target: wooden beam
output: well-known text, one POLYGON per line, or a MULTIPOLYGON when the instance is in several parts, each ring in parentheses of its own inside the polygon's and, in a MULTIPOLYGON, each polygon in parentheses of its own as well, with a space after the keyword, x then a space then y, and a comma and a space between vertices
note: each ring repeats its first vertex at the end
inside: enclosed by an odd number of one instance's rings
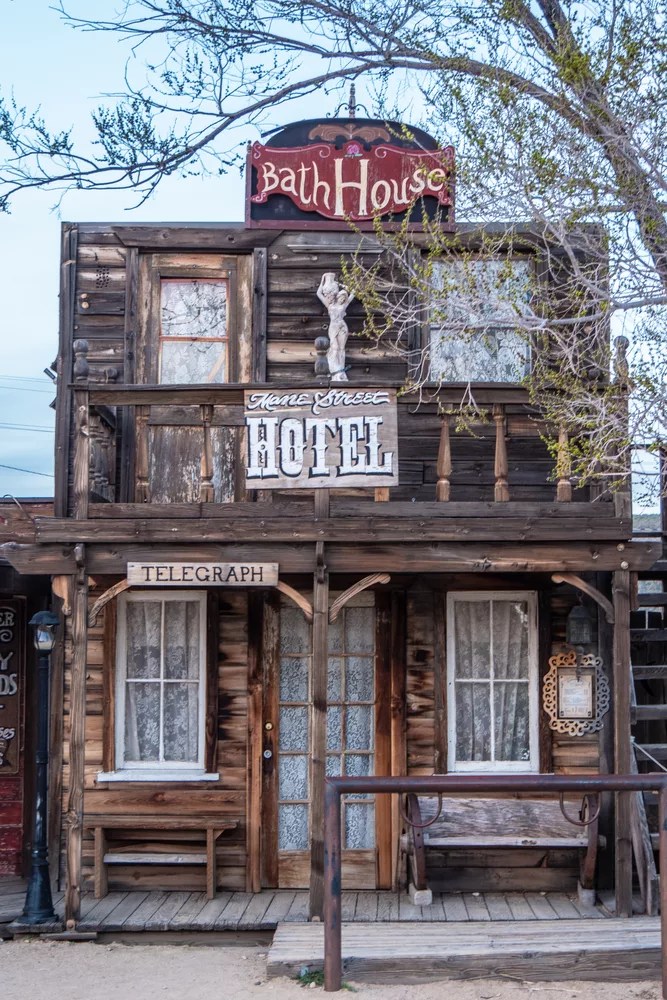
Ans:
POLYGON ((130 583, 124 579, 109 587, 95 602, 92 606, 88 615, 88 627, 91 628, 95 626, 99 612, 112 600, 121 593, 130 588, 130 583))
POLYGON ((313 607, 308 599, 292 587, 283 581, 279 581, 275 588, 295 603, 302 611, 308 622, 312 624, 313 618, 313 607))
POLYGON ((85 551, 82 545, 78 550, 79 570, 77 576, 72 578, 71 618, 72 660, 70 671, 69 768, 69 784, 64 824, 66 839, 65 921, 67 930, 75 927, 80 915, 81 887, 81 856, 83 825, 83 810, 85 767, 86 677, 87 655, 87 620, 88 580, 85 565, 85 551))
POLYGON ((341 594, 333 601, 329 610, 329 622, 332 623, 336 621, 342 609, 352 598, 366 589, 376 584, 387 584, 391 579, 389 574, 381 573, 377 573, 365 577, 358 581, 341 594))
MULTIPOLYGON (((328 658, 329 578, 324 559, 324 546, 318 542, 316 557, 316 565, 313 581, 313 607, 311 697, 311 861, 309 911, 311 917, 323 918, 324 904, 324 783, 326 772, 326 725, 328 658)), ((328 516, 329 491, 318 491, 315 496, 315 514, 324 518, 328 516)))
POLYGON ((12 542, 8 542, 0 545, 0 555, 19 573, 25 575, 70 575, 76 571, 73 546, 67 547, 56 545, 48 545, 42 546, 12 542))
POLYGON ((250 593, 248 599, 248 764, 248 790, 246 816, 247 835, 246 842, 246 892, 259 892, 261 888, 261 834, 262 822, 261 811, 262 805, 263 717, 262 703, 263 671, 262 665, 263 655, 263 594, 250 593))
POLYGON ((553 582, 557 584, 565 583, 588 594, 603 610, 609 624, 614 624, 615 619, 614 608, 611 602, 594 586, 575 574, 566 573, 552 575, 553 582))
POLYGON ((72 398, 68 385, 72 375, 72 346, 74 338, 75 297, 76 287, 76 268, 78 241, 78 228, 76 224, 65 223, 62 227, 61 241, 59 342, 56 393, 57 404, 56 411, 54 509, 58 517, 67 517, 68 485, 70 454, 70 433, 72 398))
MULTIPOLYGON (((612 589, 615 621, 613 643, 614 773, 627 775, 631 773, 632 748, 630 727, 631 687, 630 634, 629 626, 630 610, 630 574, 628 570, 617 570, 613 575, 612 589)), ((631 827, 631 793, 616 793, 615 878, 616 916, 627 917, 632 916, 632 850, 631 827)))

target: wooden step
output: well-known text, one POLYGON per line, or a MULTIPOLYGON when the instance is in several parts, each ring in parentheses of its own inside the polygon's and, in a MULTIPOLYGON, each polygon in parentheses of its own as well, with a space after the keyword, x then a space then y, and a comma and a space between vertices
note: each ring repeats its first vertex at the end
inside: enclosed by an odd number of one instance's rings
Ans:
POLYGON ((667 664, 660 664, 656 665, 633 665, 632 668, 633 677, 637 680, 647 680, 667 678, 667 664))
POLYGON ((661 704, 655 704, 653 705, 639 705, 631 709, 632 723, 643 721, 667 721, 667 705, 661 704))
POLYGON ((652 566, 650 569, 641 570, 637 573, 640 579, 660 579, 663 575, 667 575, 667 559, 658 559, 652 566))
POLYGON ((667 591, 661 592, 653 592, 639 593, 637 599, 639 608, 658 607, 667 606, 667 591))
POLYGON ((661 628, 632 628, 630 631, 631 642, 637 643, 642 642, 667 642, 667 629, 661 628))
MULTIPOLYGON (((654 758, 659 761, 667 761, 667 744, 659 743, 645 743, 635 743, 636 747, 645 749, 654 758)), ((638 758, 639 762, 649 759, 640 753, 638 758)))
MULTIPOLYGON (((377 923, 342 924, 343 979, 395 984, 469 978, 473 969, 475 977, 562 981, 566 980, 625 981, 658 977, 660 969, 660 931, 658 918, 636 917, 631 920, 609 918, 603 921, 579 919, 524 921, 377 923)), ((310 972, 323 969, 323 925, 319 923, 280 923, 267 956, 268 976, 297 976, 305 966, 310 972)))

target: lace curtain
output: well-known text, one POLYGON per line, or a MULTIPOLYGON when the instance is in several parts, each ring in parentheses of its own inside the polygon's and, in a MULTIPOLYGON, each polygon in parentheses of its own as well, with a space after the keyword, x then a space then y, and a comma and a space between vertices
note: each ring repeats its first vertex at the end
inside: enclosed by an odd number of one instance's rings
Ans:
POLYGON ((199 755, 200 608, 199 602, 171 600, 142 601, 128 601, 126 606, 127 650, 125 685, 125 761, 138 763, 197 762, 199 755))
POLYGON ((456 600, 454 607, 455 651, 456 761, 530 761, 529 718, 529 615, 526 601, 493 600, 479 601, 456 600))

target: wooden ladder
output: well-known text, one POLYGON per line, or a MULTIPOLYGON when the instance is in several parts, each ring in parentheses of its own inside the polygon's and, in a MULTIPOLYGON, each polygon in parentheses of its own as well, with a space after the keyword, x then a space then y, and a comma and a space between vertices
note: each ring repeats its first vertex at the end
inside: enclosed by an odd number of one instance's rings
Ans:
MULTIPOLYGON (((640 575, 643 581, 650 581, 650 589, 644 584, 637 598, 638 610, 632 613, 631 628, 632 658, 631 717, 634 745, 633 770, 638 773, 667 768, 667 586, 667 560, 661 560, 649 571, 643 571, 640 575)), ((657 914, 659 902, 659 877, 656 869, 655 854, 658 845, 657 796, 652 793, 639 793, 633 793, 632 806, 632 830, 633 850, 644 911, 651 916, 657 914)))

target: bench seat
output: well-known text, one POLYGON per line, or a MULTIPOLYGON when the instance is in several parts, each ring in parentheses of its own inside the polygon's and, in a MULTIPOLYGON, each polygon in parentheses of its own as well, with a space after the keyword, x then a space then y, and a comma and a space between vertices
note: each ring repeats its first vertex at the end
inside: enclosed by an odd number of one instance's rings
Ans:
POLYGON ((207 898, 215 898, 217 877, 216 850, 217 840, 224 831, 237 828, 238 822, 217 816, 131 815, 88 814, 84 821, 84 828, 92 830, 94 838, 94 893, 96 898, 101 898, 108 893, 108 865, 154 864, 159 865, 205 865, 207 898), (200 833, 205 841, 205 850, 193 851, 164 851, 127 849, 129 850, 108 849, 109 833, 122 831, 139 837, 142 831, 167 831, 200 833))
MULTIPOLYGON (((459 797, 443 797, 441 811, 437 797, 408 795, 406 799, 407 841, 409 860, 409 881, 411 898, 421 905, 432 902, 432 885, 443 868, 437 866, 436 856, 445 852, 507 851, 511 850, 576 851, 580 854, 579 873, 580 897, 587 902, 593 902, 595 869, 598 848, 604 845, 604 838, 599 836, 597 818, 585 826, 574 825, 562 814, 559 799, 459 797)), ((571 802, 566 803, 567 814, 578 820, 580 804, 571 802)), ((587 816, 592 816, 597 807, 593 796, 588 796, 587 816)))

